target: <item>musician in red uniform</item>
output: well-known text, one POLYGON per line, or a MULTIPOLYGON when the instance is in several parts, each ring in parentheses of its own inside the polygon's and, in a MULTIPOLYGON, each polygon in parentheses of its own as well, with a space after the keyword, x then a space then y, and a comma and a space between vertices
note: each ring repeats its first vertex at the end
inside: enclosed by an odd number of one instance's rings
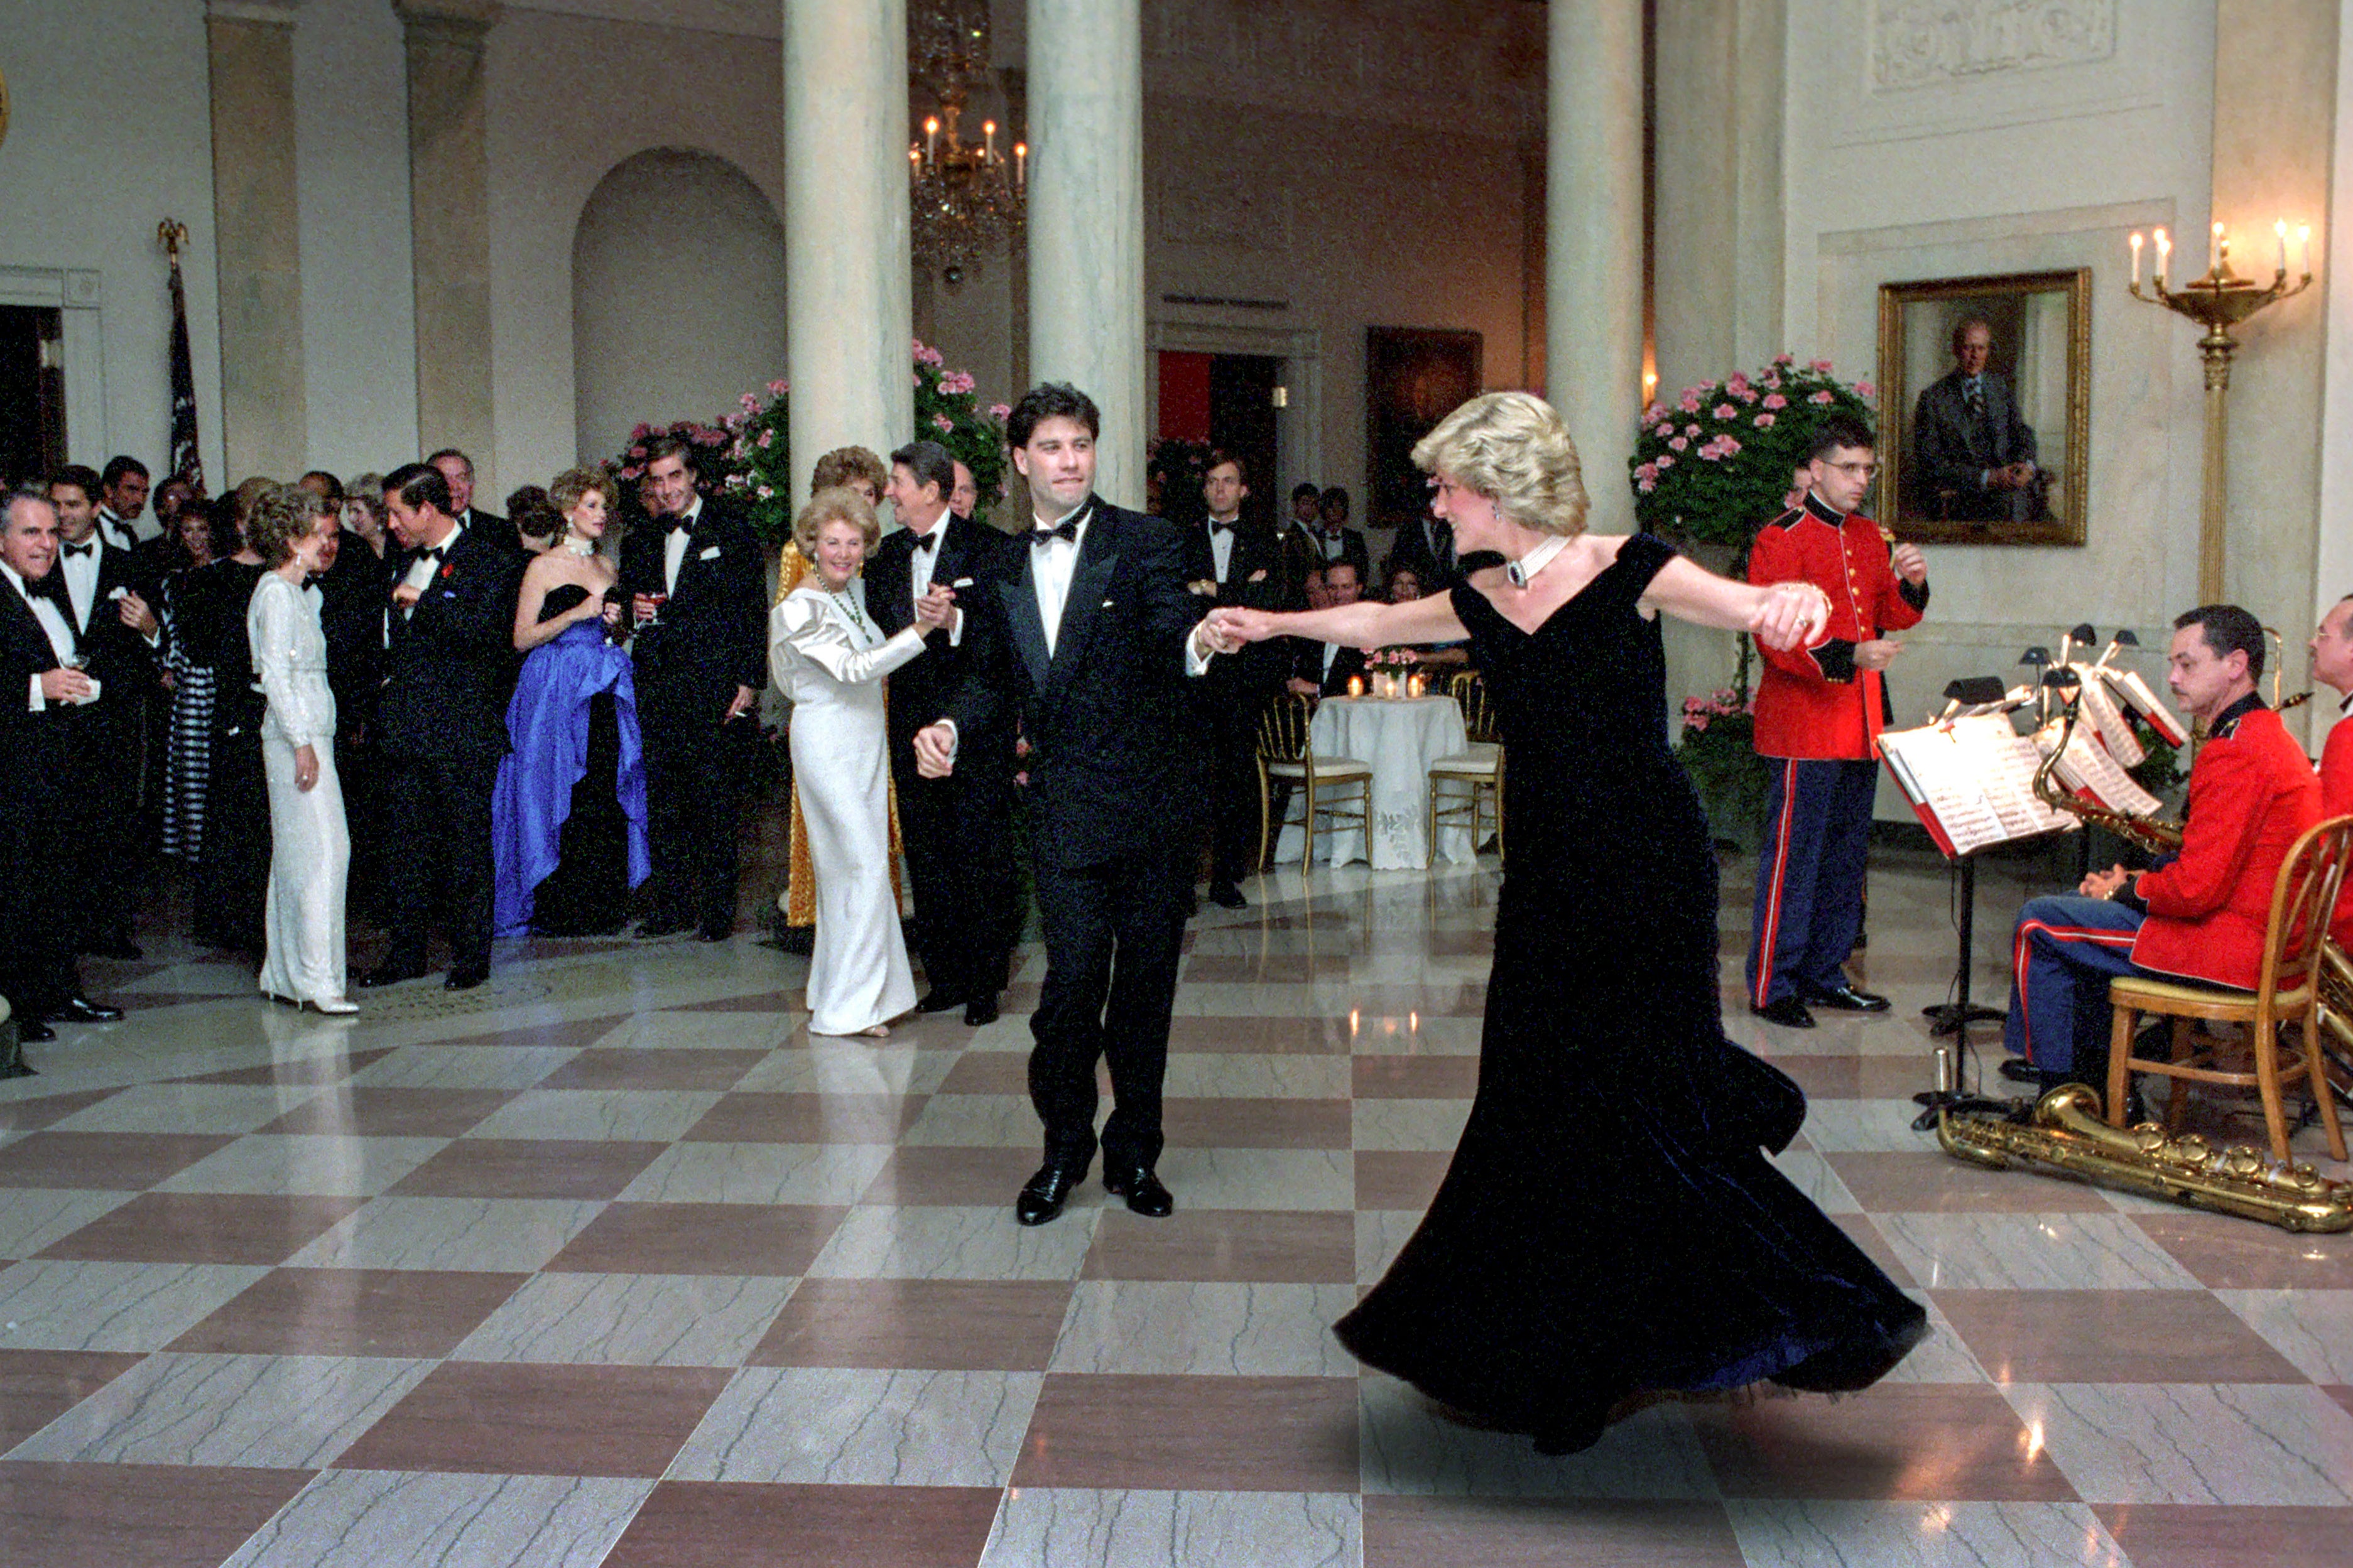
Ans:
POLYGON ((2087 876, 2077 894, 2040 897, 2024 905, 2014 934, 2012 996, 2005 1028, 2006 1047, 2030 1060, 2044 1088, 2074 1081, 2105 1087, 2110 1020, 2105 991, 2111 976, 2134 973, 2247 989, 2257 984, 2275 875, 2295 840, 2321 818, 2321 787, 2300 747, 2255 692, 2264 658, 2264 632, 2253 615, 2235 605, 2208 605, 2178 617, 2168 665, 2170 689, 2209 732, 2191 767, 2183 847, 2152 869, 2134 874, 2118 866, 2087 876))
MULTIPOLYGON (((2313 679, 2337 691, 2339 720, 2329 728, 2319 766, 2323 818, 2353 813, 2353 723, 2340 721, 2353 710, 2353 595, 2347 595, 2326 614, 2309 644, 2313 679)), ((2348 879, 2332 923, 2331 936, 2340 948, 2353 952, 2353 879, 2348 879)))
POLYGON ((1758 870, 1746 976, 1752 1013, 1793 1028, 1814 1026, 1810 1005, 1852 1012, 1883 1012, 1886 999, 1854 986, 1843 967, 1861 935, 1865 864, 1878 767, 1874 744, 1888 713, 1882 674, 1902 646, 1883 634, 1917 625, 1928 602, 1927 564, 1916 546, 1890 544, 1874 521, 1853 511, 1878 472, 1872 433, 1859 420, 1837 415, 1824 421, 1809 448, 1804 500, 1761 530, 1750 551, 1749 577, 1757 584, 1797 579, 1813 583, 1829 595, 1831 617, 1820 641, 1809 647, 1761 650, 1765 665, 1756 700, 1756 751, 1775 763, 1758 870))

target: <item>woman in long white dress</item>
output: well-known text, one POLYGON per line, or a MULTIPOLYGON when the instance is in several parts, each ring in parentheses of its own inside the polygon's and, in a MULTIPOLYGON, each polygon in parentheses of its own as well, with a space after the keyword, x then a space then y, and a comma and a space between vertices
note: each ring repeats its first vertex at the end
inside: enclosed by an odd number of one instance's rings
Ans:
POLYGON ((866 610, 861 568, 880 534, 873 507, 855 491, 839 488, 818 491, 795 521, 795 538, 813 569, 771 612, 771 679, 794 706, 789 732, 790 754, 806 822, 815 880, 817 919, 807 995, 812 1035, 887 1037, 889 1021, 913 1009, 916 998, 889 866, 888 764, 882 677, 923 653, 924 632, 945 624, 952 609, 944 588, 920 604, 915 624, 885 639, 866 610))
POLYGON ((316 589, 304 586, 305 578, 322 570, 324 544, 340 526, 335 507, 299 486, 277 486, 259 500, 248 526, 248 539, 269 567, 254 588, 246 614, 252 661, 266 706, 260 731, 270 816, 271 857, 264 914, 265 956, 259 978, 259 990, 276 1000, 312 1005, 323 1014, 351 1014, 358 1009, 346 997, 345 896, 350 848, 342 790, 334 764, 335 703, 327 679, 327 653, 316 589))

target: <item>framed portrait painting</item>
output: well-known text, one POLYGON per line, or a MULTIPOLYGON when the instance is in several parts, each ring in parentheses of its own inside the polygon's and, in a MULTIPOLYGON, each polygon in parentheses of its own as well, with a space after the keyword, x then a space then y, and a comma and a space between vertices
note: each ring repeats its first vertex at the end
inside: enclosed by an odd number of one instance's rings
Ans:
POLYGON ((1879 297, 1880 435, 1883 478, 1879 499, 1882 519, 1905 537, 1929 542, 2083 545, 2085 537, 2091 268, 1883 284, 1879 297))

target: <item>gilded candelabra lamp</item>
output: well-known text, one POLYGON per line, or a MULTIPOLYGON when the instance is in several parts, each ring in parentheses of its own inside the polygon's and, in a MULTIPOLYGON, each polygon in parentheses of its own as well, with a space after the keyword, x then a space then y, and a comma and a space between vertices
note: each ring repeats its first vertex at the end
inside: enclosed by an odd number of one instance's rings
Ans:
POLYGON ((2215 604, 2222 599, 2227 482, 2228 394, 2232 360, 2239 345, 2230 330, 2276 300, 2300 293, 2312 283, 2309 226, 2298 226, 2294 232, 2300 257, 2300 276, 2289 284, 2289 226, 2282 219, 2273 226, 2277 247, 2274 275, 2267 285, 2237 275, 2230 266, 2230 239, 2223 223, 2212 224, 2210 237, 2210 266, 2206 274, 2172 289, 2166 285, 2172 245, 2166 228, 2154 230, 2155 264, 2150 292, 2144 292, 2141 278, 2144 237, 2138 231, 2130 236, 2132 275, 2128 291, 2137 299, 2166 306, 2208 329, 2198 343, 2203 363, 2206 400, 2200 552, 2200 602, 2215 604))

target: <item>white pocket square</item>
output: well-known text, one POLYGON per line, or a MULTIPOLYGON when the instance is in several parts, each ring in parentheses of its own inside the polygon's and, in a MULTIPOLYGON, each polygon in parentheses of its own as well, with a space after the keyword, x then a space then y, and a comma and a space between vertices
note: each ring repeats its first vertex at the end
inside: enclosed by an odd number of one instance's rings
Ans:
POLYGON ((702 550, 699 554, 698 559, 704 560, 711 560, 718 558, 722 552, 721 547, 717 545, 712 545, 702 550))

